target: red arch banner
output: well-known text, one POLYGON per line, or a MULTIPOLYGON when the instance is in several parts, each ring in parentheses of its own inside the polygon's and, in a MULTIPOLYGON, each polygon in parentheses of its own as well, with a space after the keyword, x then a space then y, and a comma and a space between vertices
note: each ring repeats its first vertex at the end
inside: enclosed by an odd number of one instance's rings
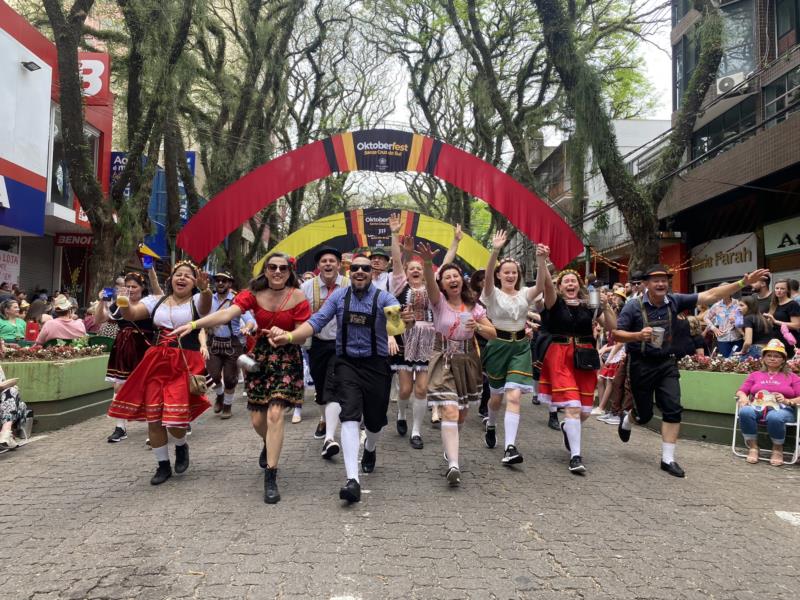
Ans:
POLYGON ((477 157, 436 139, 398 130, 377 129, 344 133, 303 146, 262 165, 229 186, 214 197, 187 223, 178 236, 177 245, 197 261, 203 260, 227 235, 262 209, 291 191, 336 172, 363 170, 382 172, 410 171, 427 173, 443 180, 486 202, 505 216, 522 233, 532 240, 550 246, 552 260, 559 269, 583 252, 584 245, 563 219, 537 196, 511 177, 477 157))

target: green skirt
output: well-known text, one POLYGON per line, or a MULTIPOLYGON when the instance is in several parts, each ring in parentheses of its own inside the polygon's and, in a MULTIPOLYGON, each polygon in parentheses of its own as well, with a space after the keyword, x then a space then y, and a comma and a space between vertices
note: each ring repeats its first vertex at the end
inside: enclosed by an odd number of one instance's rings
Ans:
POLYGON ((524 393, 529 393, 533 391, 533 379, 530 343, 528 339, 513 341, 498 339, 493 339, 488 342, 482 356, 483 368, 487 375, 491 391, 496 394, 501 393, 509 389, 519 389, 524 393))

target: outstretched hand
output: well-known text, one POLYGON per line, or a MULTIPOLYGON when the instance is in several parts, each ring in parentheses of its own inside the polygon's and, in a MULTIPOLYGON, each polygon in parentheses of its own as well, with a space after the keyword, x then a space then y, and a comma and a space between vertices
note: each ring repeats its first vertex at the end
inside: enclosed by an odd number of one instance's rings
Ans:
POLYGON ((391 213, 388 218, 388 223, 391 233, 399 233, 401 226, 401 221, 399 213, 391 213))
POLYGON ((208 273, 204 271, 200 271, 197 276, 196 283, 197 288, 201 290, 201 291, 205 291, 209 286, 209 277, 208 273))
POLYGON ((758 281, 762 278, 770 275, 769 269, 758 269, 750 273, 744 274, 743 281, 745 285, 751 285, 758 281))
POLYGON ((542 244, 536 244, 536 254, 537 258, 541 257, 546 259, 549 257, 550 251, 549 246, 542 244))
POLYGON ((424 261, 432 261, 435 256, 439 253, 439 249, 433 249, 431 245, 423 242, 418 245, 417 250, 418 253, 424 261))
POLYGON ((454 238, 456 242, 460 242, 463 238, 464 235, 460 224, 456 224, 454 232, 454 238))
POLYGON ((183 338, 194 330, 191 323, 186 323, 188 324, 183 325, 172 330, 172 332, 168 335, 174 336, 178 338, 183 338))
POLYGON ((498 230, 494 235, 492 243, 493 249, 498 250, 502 249, 505 244, 506 244, 507 240, 507 234, 505 230, 498 230))

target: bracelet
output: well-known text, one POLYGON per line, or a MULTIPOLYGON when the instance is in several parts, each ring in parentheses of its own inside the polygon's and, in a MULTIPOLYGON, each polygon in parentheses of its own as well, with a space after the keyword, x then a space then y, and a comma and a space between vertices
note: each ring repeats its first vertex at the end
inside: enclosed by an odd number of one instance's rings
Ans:
POLYGON ((191 321, 190 325, 192 330, 196 330, 197 326, 197 322, 195 321, 191 321))
POLYGON ((289 343, 293 343, 293 336, 291 332, 287 332, 286 335, 289 343))
POLYGON ((745 287, 745 284, 744 279, 740 279, 737 283, 739 288, 741 289, 745 287))

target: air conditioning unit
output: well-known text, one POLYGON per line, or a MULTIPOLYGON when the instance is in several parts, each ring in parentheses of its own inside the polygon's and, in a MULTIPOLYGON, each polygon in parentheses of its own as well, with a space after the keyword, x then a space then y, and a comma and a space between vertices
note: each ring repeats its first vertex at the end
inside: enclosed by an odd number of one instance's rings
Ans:
POLYGON ((717 79, 716 84, 717 95, 720 96, 727 94, 742 83, 745 79, 745 72, 736 72, 717 79))

